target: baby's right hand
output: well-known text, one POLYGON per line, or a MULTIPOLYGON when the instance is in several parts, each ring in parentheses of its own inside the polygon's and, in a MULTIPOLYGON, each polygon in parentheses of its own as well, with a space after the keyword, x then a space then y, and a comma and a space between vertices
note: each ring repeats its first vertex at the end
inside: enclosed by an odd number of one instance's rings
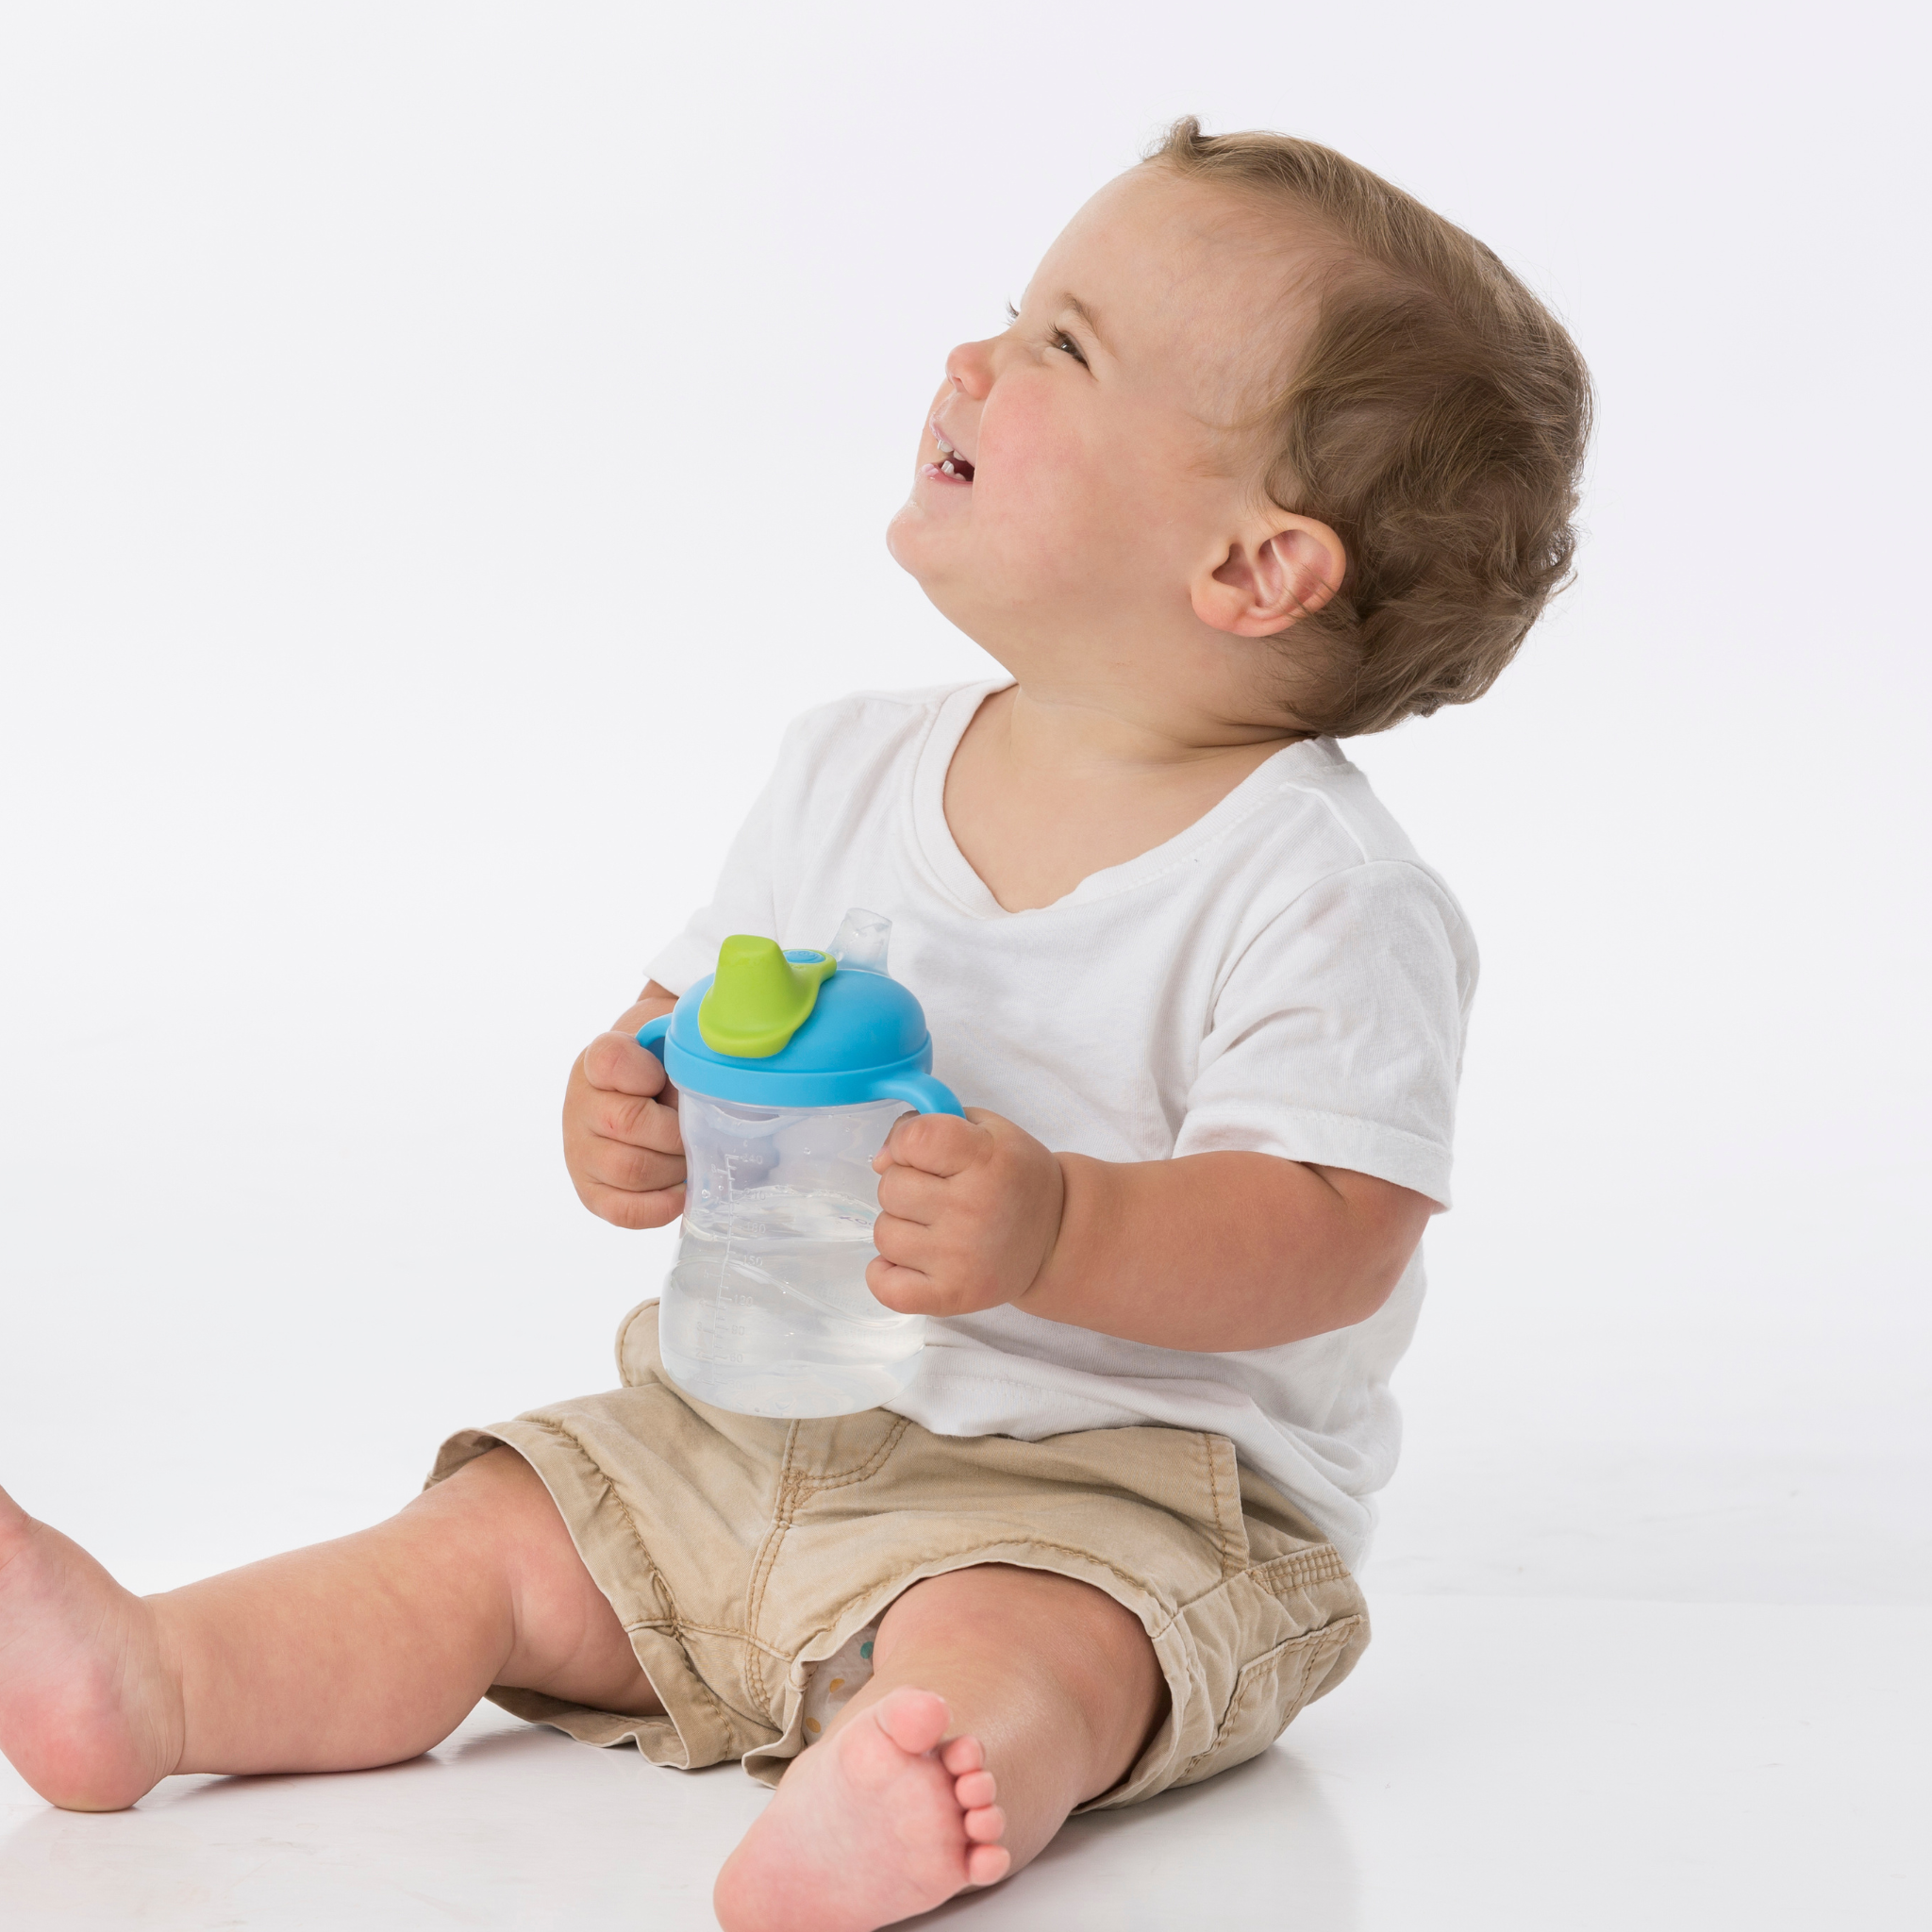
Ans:
POLYGON ((561 1118, 566 1165, 580 1199, 594 1213, 616 1225, 633 1229, 663 1226, 682 1213, 685 1172, 675 1090, 669 1086, 662 1060, 635 1041, 637 1028, 675 1003, 673 995, 654 982, 611 1031, 595 1038, 573 1065, 561 1118))

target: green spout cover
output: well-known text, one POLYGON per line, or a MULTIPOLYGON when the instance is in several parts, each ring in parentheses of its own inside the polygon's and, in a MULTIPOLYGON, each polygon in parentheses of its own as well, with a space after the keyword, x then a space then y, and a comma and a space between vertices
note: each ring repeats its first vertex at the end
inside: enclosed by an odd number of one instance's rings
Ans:
POLYGON ((766 1058, 781 1052, 813 1011, 821 983, 836 971, 836 962, 826 954, 800 961, 790 960, 774 940, 752 935, 734 935, 724 940, 713 984, 699 1006, 697 1021, 701 1040, 715 1052, 746 1058, 766 1058))

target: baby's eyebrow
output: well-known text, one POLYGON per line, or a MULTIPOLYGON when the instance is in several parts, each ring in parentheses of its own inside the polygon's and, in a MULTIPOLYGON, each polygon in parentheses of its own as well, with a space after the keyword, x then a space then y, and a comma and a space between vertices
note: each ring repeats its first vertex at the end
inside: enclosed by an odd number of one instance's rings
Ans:
POLYGON ((1098 321, 1091 309, 1075 295, 1070 292, 1063 292, 1059 300, 1059 305, 1062 308, 1071 309, 1095 338, 1101 347, 1112 353, 1098 321))

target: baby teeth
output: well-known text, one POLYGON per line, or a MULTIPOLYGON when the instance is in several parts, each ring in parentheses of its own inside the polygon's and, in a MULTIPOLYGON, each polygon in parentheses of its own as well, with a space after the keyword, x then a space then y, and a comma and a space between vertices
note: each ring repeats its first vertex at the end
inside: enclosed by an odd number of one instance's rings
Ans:
POLYGON ((946 474, 957 475, 957 471, 954 464, 951 460, 946 460, 940 465, 942 472, 946 474))

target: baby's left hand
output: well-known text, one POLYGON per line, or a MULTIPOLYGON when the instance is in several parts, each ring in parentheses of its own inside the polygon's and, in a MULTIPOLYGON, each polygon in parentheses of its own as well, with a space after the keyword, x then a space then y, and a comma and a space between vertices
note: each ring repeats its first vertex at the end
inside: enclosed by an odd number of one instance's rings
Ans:
POLYGON ((866 1281, 876 1299, 894 1311, 949 1316, 969 1313, 1018 1301, 1032 1287, 1058 1239, 1063 1202, 1063 1175, 1057 1156, 1013 1123, 983 1109, 969 1108, 965 1120, 943 1114, 908 1115, 897 1122, 873 1164, 881 1176, 874 1240, 879 1255, 867 1268, 866 1281))

